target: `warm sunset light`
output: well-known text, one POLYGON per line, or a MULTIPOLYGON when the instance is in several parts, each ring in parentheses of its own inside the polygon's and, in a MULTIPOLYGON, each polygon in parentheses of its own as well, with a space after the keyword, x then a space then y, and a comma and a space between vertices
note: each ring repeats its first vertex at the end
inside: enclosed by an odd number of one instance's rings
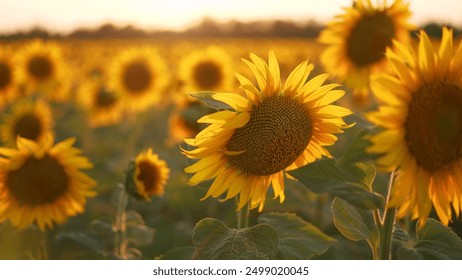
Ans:
MULTIPOLYGON (((303 0, 249 0, 196 0, 192 1, 186 0, 83 0, 73 1, 41 0, 39 6, 35 0, 8 0, 0 2, 0 32, 9 32, 19 30, 26 30, 32 27, 41 27, 55 31, 64 32, 72 30, 78 27, 89 27, 109 22, 119 25, 131 24, 143 28, 172 29, 177 30, 182 29, 207 17, 220 21, 233 20, 247 21, 263 19, 281 19, 299 21, 315 20, 323 22, 342 11, 342 7, 351 6, 351 0, 325 0, 321 1, 303 0)), ((419 24, 432 21, 456 25, 462 25, 460 14, 462 7, 462 1, 454 0, 441 0, 436 6, 434 0, 417 0, 409 2, 413 11, 412 22, 419 24)))
POLYGON ((0 0, 0 275, 1 279, 107 279, 112 280, 171 279, 310 280, 449 279, 460 274, 460 265, 446 261, 429 265, 418 260, 462 260, 462 0, 29 0, 0 0), (21 264, 2 260, 73 260, 48 267, 49 262, 21 264), (338 261, 348 260, 352 271, 338 269, 338 261), (320 271, 321 260, 335 263, 320 271), (101 266, 79 260, 104 260, 101 266), (416 262, 379 262, 374 260, 412 260, 416 262), (125 262, 121 260, 142 260, 147 262, 125 262))

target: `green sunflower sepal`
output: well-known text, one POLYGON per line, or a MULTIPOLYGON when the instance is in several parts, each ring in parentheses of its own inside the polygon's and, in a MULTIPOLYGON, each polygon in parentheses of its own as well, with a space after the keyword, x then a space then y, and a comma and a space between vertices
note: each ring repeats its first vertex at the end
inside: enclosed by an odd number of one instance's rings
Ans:
POLYGON ((201 91, 197 92, 189 93, 190 96, 195 98, 202 102, 204 105, 210 108, 218 110, 223 110, 236 111, 232 107, 225 103, 212 98, 212 97, 215 93, 216 92, 206 91, 201 91))
POLYGON ((134 161, 131 161, 128 165, 128 166, 127 170, 125 174, 126 174, 125 185, 124 183, 125 190, 130 196, 136 199, 141 201, 145 201, 144 197, 138 193, 135 180, 136 174, 136 165, 134 161))

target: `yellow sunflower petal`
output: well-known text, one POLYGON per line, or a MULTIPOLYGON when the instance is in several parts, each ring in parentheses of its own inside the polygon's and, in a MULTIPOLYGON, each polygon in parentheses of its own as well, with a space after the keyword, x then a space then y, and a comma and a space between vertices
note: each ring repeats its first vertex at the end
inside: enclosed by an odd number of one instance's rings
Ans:
POLYGON ((243 97, 237 94, 227 93, 216 93, 212 95, 213 100, 214 99, 223 102, 227 104, 233 108, 238 111, 247 111, 249 106, 249 102, 243 97))

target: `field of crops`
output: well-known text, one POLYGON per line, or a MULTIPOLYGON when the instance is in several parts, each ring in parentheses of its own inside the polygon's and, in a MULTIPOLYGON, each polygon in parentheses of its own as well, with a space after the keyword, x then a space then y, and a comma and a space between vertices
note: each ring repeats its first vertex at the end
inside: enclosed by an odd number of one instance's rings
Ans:
MULTIPOLYGON (((462 135, 462 48, 450 29, 442 28, 442 37, 431 41, 423 30, 417 38, 409 37, 406 24, 373 34, 365 24, 383 24, 381 12, 348 29, 352 36, 345 36, 334 27, 316 39, 266 38, 209 38, 101 39, 11 40, 0 43, 0 259, 440 259, 461 259, 462 251, 458 218, 462 207, 462 146, 460 139, 462 135)), ((389 9, 405 9, 397 5, 389 9)))
MULTIPOLYGON (((89 258, 109 258, 113 253, 115 235, 112 228, 117 214, 117 204, 120 188, 125 182, 129 165, 141 151, 150 148, 166 162, 170 170, 170 177, 165 187, 165 195, 153 197, 151 202, 130 198, 127 205, 128 241, 128 254, 136 258, 153 258, 175 248, 191 245, 191 236, 196 222, 206 217, 220 218, 232 227, 235 223, 236 212, 233 199, 222 204, 215 199, 200 200, 206 192, 208 185, 190 186, 186 183, 189 176, 183 170, 190 162, 180 151, 180 146, 185 146, 183 139, 194 137, 200 127, 196 123, 197 119, 213 110, 187 96, 188 92, 205 90, 183 74, 187 69, 181 69, 189 59, 209 59, 207 52, 216 48, 227 56, 215 58, 224 60, 227 64, 218 64, 228 87, 216 91, 241 92, 233 72, 250 73, 240 58, 248 58, 250 51, 266 58, 270 49, 274 51, 280 63, 282 77, 286 76, 299 63, 307 59, 316 64, 313 74, 320 71, 318 59, 322 46, 312 40, 302 39, 255 39, 190 40, 171 39, 141 40, 66 40, 52 41, 30 40, 7 42, 1 44, 2 54, 17 55, 11 62, 12 70, 16 72, 20 65, 16 64, 33 44, 46 55, 51 49, 50 62, 62 74, 52 81, 66 92, 55 99, 52 86, 37 87, 31 92, 16 90, 19 94, 11 94, 2 105, 2 123, 13 114, 16 104, 44 102, 51 111, 49 131, 53 133, 56 142, 72 137, 76 138, 75 144, 94 165, 87 172, 96 182, 94 189, 98 195, 89 199, 83 214, 71 218, 66 222, 44 232, 35 227, 16 229, 7 221, 0 225, 0 258, 5 259, 43 258, 62 259, 89 258), (154 75, 153 79, 167 79, 165 87, 154 93, 158 102, 141 109, 121 108, 115 117, 105 117, 98 119, 94 103, 86 101, 97 92, 90 92, 92 83, 96 81, 106 86, 110 78, 111 70, 124 52, 131 51, 135 53, 147 49, 157 52, 166 68, 154 75)), ((264 211, 301 211, 300 215, 312 216, 321 227, 332 228, 332 221, 328 214, 324 219, 319 214, 329 210, 328 196, 310 194, 309 190, 296 185, 288 188, 287 201, 282 205, 269 199, 264 211)), ((5 135, 2 139, 3 146, 15 146, 5 135)), ((25 87, 33 83, 32 79, 23 81, 25 87)), ((10 128, 2 127, 2 135, 7 134, 10 128)), ((37 119, 46 113, 38 109, 37 119)))

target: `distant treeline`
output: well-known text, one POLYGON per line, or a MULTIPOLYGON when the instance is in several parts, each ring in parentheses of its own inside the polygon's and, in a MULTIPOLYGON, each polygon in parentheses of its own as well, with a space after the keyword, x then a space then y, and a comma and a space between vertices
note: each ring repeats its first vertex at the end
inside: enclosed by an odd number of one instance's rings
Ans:
MULTIPOLYGON (((217 38, 223 37, 250 38, 260 38, 269 37, 286 38, 290 37, 295 38, 315 38, 324 27, 321 23, 310 21, 304 23, 282 20, 245 22, 233 21, 224 23, 206 18, 202 22, 183 31, 146 30, 130 25, 124 27, 120 27, 110 23, 104 24, 98 27, 90 29, 84 28, 77 29, 69 34, 65 34, 54 33, 41 28, 34 28, 29 31, 0 35, 0 40, 12 40, 32 38, 55 39, 73 38, 74 39, 96 39, 119 38, 131 39, 140 38, 206 38, 210 37, 217 38)), ((431 23, 422 26, 429 36, 437 37, 441 37, 441 24, 431 23)), ((453 27, 455 36, 462 35, 462 30, 453 27)))

